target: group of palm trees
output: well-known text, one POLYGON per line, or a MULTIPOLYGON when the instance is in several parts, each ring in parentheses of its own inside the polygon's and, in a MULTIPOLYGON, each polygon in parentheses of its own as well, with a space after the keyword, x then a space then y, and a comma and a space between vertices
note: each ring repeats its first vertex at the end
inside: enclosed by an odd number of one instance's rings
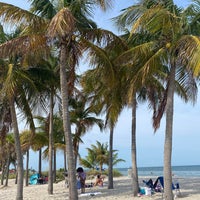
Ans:
POLYGON ((175 92, 186 102, 190 100, 195 102, 197 94, 197 85, 200 69, 200 40, 199 36, 200 32, 199 22, 200 18, 200 0, 194 0, 192 4, 184 9, 180 8, 171 0, 142 0, 130 7, 123 9, 118 17, 114 18, 115 25, 120 29, 122 34, 118 36, 110 31, 98 28, 91 17, 96 6, 106 10, 112 6, 112 0, 59 0, 55 1, 47 0, 31 0, 31 7, 29 11, 4 3, 0 3, 0 17, 2 24, 14 24, 15 30, 12 34, 5 34, 2 25, 0 29, 0 80, 1 140, 9 132, 11 125, 14 135, 17 164, 18 182, 16 200, 23 200, 23 162, 17 116, 17 112, 22 113, 30 129, 33 138, 36 133, 34 117, 37 110, 48 113, 48 146, 49 174, 48 193, 53 194, 52 160, 53 156, 54 130, 54 108, 60 108, 63 123, 64 141, 68 166, 69 182, 69 200, 75 200, 79 198, 76 188, 76 162, 82 134, 86 133, 88 126, 81 126, 80 120, 87 112, 77 118, 70 109, 75 102, 78 110, 83 102, 91 113, 105 117, 104 126, 100 119, 90 125, 97 123, 100 128, 106 127, 110 129, 109 148, 109 165, 108 188, 113 189, 113 143, 114 131, 119 115, 126 106, 132 109, 132 137, 131 141, 132 161, 133 193, 136 197, 139 189, 138 179, 136 149, 136 109, 140 101, 147 101, 153 113, 153 125, 155 132, 159 127, 164 112, 166 116, 166 123, 164 153, 164 199, 172 200, 173 196, 171 188, 172 179, 171 166, 174 96, 175 92), (80 64, 82 55, 91 69, 80 76, 76 76, 76 69, 80 64), (77 126, 75 137, 73 137, 71 126, 74 122, 77 126))

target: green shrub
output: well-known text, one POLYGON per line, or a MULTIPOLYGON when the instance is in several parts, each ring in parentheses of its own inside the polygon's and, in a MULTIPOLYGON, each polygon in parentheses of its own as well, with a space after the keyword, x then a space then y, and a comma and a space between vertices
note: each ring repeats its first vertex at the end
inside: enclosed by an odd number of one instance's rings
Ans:
MULTIPOLYGON (((90 176, 94 176, 94 177, 98 175, 99 174, 108 176, 108 170, 105 170, 101 172, 99 170, 95 170, 93 169, 91 170, 86 170, 87 176, 92 177, 90 176)), ((116 169, 113 169, 113 177, 119 177, 123 175, 116 169)))

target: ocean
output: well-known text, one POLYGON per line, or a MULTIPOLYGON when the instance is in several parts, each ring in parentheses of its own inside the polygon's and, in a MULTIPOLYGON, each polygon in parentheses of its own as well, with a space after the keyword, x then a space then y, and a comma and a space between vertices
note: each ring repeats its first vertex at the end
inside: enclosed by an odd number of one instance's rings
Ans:
MULTIPOLYGON (((191 166, 173 166, 172 169, 172 174, 176 176, 185 178, 190 177, 200 177, 200 165, 193 165, 191 166)), ((143 176, 163 176, 163 167, 139 167, 138 170, 138 175, 142 177, 143 176)), ((130 168, 117 168, 124 176, 128 176, 128 170, 130 170, 130 168)))

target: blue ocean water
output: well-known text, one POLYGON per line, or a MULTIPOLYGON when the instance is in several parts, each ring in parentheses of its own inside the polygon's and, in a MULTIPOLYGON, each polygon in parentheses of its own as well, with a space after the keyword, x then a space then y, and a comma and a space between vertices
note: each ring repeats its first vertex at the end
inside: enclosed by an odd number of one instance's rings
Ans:
MULTIPOLYGON (((172 174, 179 177, 200 177, 200 165, 193 165, 191 166, 173 166, 172 169, 172 174)), ((163 176, 163 167, 139 167, 138 170, 138 175, 141 176, 163 176)), ((128 174, 128 169, 130 168, 118 168, 119 171, 125 176, 129 175, 128 174)))

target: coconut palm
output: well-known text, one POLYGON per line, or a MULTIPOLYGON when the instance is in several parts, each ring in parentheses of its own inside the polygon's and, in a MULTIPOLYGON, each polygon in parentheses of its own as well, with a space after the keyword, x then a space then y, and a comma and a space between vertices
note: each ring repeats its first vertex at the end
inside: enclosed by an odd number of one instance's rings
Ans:
POLYGON ((75 97, 70 99, 69 102, 70 106, 70 110, 71 124, 75 125, 75 130, 73 138, 73 144, 75 159, 75 163, 77 163, 77 159, 79 154, 79 146, 81 139, 82 136, 91 128, 95 125, 97 125, 101 131, 104 125, 102 119, 95 118, 96 112, 92 107, 87 107, 87 99, 82 95, 78 95, 75 97))
MULTIPOLYGON (((20 144, 19 131, 18 127, 17 116, 15 108, 15 101, 18 107, 19 105, 23 110, 26 106, 26 109, 28 109, 28 103, 25 103, 26 99, 23 98, 27 95, 25 95, 25 89, 24 85, 25 81, 30 81, 26 74, 22 71, 20 71, 16 63, 14 64, 11 63, 8 67, 7 76, 6 78, 2 89, 3 93, 7 95, 7 96, 2 97, 9 101, 10 109, 12 120, 13 130, 15 138, 15 147, 17 155, 17 159, 18 177, 18 191, 22 190, 23 192, 23 165, 21 148, 20 144)), ((22 194, 24 193, 20 192, 17 195, 17 199, 22 199, 22 194)), ((27 113, 31 114, 30 113, 30 107, 27 113)))
POLYGON ((56 103, 58 104, 60 103, 59 90, 59 71, 58 66, 57 57, 54 56, 55 52, 52 51, 51 55, 48 56, 48 58, 43 58, 37 61, 37 63, 29 70, 33 77, 37 86, 40 90, 40 99, 41 97, 46 100, 45 101, 43 105, 43 108, 46 113, 47 111, 47 107, 49 107, 49 127, 47 130, 49 134, 49 152, 48 150, 49 156, 48 155, 49 160, 49 163, 48 186, 48 192, 49 194, 53 194, 53 174, 52 170, 53 148, 53 119, 54 107, 56 103))
MULTIPOLYGON (((57 161, 56 163, 56 156, 57 150, 62 150, 60 151, 65 152, 66 147, 64 137, 63 123, 62 118, 58 113, 56 114, 54 114, 53 119, 53 133, 54 149, 54 163, 53 161, 54 165, 53 169, 54 171, 54 182, 56 182, 56 167, 57 169, 56 165, 57 161)), ((66 164, 66 160, 64 156, 64 167, 66 164)), ((63 155, 66 155, 66 153, 63 153, 63 155)))
POLYGON ((162 117, 163 112, 166 112, 166 130, 165 135, 164 158, 164 181, 165 189, 164 193, 165 199, 173 199, 171 187, 172 180, 171 167, 172 139, 173 115, 173 104, 174 92, 177 91, 185 101, 191 100, 195 101, 196 93, 196 85, 192 75, 191 66, 197 69, 199 61, 194 57, 198 51, 199 40, 197 37, 185 35, 185 24, 183 24, 183 20, 181 10, 176 7, 173 3, 173 1, 160 1, 155 3, 158 5, 152 4, 152 1, 145 1, 148 5, 144 10, 138 9, 143 7, 140 3, 137 10, 133 5, 132 11, 127 15, 127 23, 132 23, 132 34, 141 31, 145 31, 153 35, 156 38, 149 45, 153 45, 151 50, 147 55, 153 54, 150 58, 145 61, 146 62, 139 72, 143 75, 142 81, 153 72, 154 76, 160 77, 159 72, 166 72, 165 85, 165 93, 163 93, 163 98, 158 107, 158 109, 154 114, 154 123, 155 131, 159 126, 160 120, 162 117), (195 64, 193 60, 188 61, 188 55, 195 59, 195 64), (163 71, 162 69, 164 65, 167 70, 163 71), (189 52, 186 46, 191 48, 189 52), (185 66, 190 64, 191 64, 190 68, 185 66), (132 16, 133 21, 130 20, 130 16, 132 16), (186 63, 182 62, 187 60, 186 63))
MULTIPOLYGON (((102 170, 102 163, 106 165, 109 165, 109 157, 110 151, 107 144, 102 144, 98 141, 96 141, 96 145, 91 145, 91 148, 87 148, 88 154, 85 158, 86 159, 82 158, 80 160, 81 165, 82 165, 87 168, 92 169, 98 169, 102 170), (106 156, 106 160, 105 158, 106 156)), ((113 150, 113 165, 115 165, 120 162, 124 162, 124 160, 122 159, 118 159, 118 155, 117 150, 113 150)))
MULTIPOLYGON (((39 74, 35 77, 36 81, 41 80, 39 82, 42 87, 40 87, 42 97, 43 96, 50 101, 46 103, 49 104, 49 128, 47 129, 49 137, 49 143, 48 147, 49 151, 48 150, 49 156, 48 155, 49 160, 49 164, 48 185, 48 192, 49 194, 53 194, 53 165, 52 167, 53 161, 53 147, 54 149, 53 142, 53 119, 55 102, 57 101, 59 104, 60 100, 60 99, 57 94, 59 90, 59 76, 58 69, 57 58, 52 56, 50 56, 46 59, 41 59, 38 63, 35 69, 30 70, 36 72, 39 74)), ((55 169, 54 172, 55 174, 55 169)))
MULTIPOLYGON (((7 53, 14 54, 19 53, 24 56, 28 52, 32 52, 36 56, 38 55, 48 47, 47 42, 47 36, 57 42, 59 51, 60 71, 61 90, 62 98, 64 128, 67 147, 69 174, 70 185, 69 192, 70 199, 77 199, 75 168, 72 149, 72 139, 71 135, 69 114, 68 107, 68 103, 69 89, 67 84, 73 83, 73 79, 75 64, 77 63, 80 52, 79 46, 76 39, 75 33, 81 33, 82 37, 85 30, 92 29, 90 28, 95 27, 95 23, 87 17, 91 14, 92 6, 98 5, 105 10, 111 1, 112 0, 104 1, 94 1, 93 0, 80 2, 81 1, 58 1, 57 3, 59 12, 50 20, 45 20, 37 15, 32 14, 16 7, 4 3, 0 3, 0 16, 4 16, 4 20, 11 23, 21 23, 26 25, 26 35, 12 42, 12 43, 1 46, 1 55, 7 53), (14 46, 14 44, 19 44, 21 48, 18 45, 18 50, 11 48, 9 52, 5 52, 5 50, 10 45, 14 46), (66 77, 66 67, 70 74, 70 79, 66 77), (20 42, 25 39, 26 43, 20 42), (30 34, 31 33, 38 33, 36 34, 30 34)), ((52 11, 53 6, 54 4, 49 1, 43 0, 38 6, 43 9, 50 6, 51 10, 47 9, 44 11, 52 11)), ((41 14, 42 9, 35 12, 41 14)), ((40 1, 31 1, 37 3, 40 1)))
POLYGON ((31 147, 33 151, 38 151, 38 173, 41 174, 42 174, 42 155, 43 153, 42 148, 48 146, 48 141, 49 143, 48 136, 46 133, 47 132, 41 132, 37 130, 36 131, 36 132, 33 138, 33 142, 31 147))
MULTIPOLYGON (((138 174, 137 165, 136 130, 136 121, 137 113, 136 111, 139 102, 149 101, 149 107, 155 109, 157 104, 162 96, 161 96, 164 90, 163 85, 160 81, 162 77, 161 73, 159 78, 150 75, 144 79, 141 74, 140 70, 143 65, 149 58, 146 58, 146 55, 143 55, 143 53, 148 47, 148 41, 151 37, 146 33, 135 34, 132 38, 128 38, 129 36, 128 32, 121 37, 126 41, 128 49, 122 52, 116 57, 115 62, 120 65, 124 72, 120 77, 123 82, 123 97, 125 105, 127 104, 132 110, 131 133, 131 146, 132 168, 132 178, 133 192, 134 196, 137 196, 139 189, 138 174), (141 43, 146 42, 141 48, 141 43), (147 47, 144 45, 147 44, 147 47), (142 60, 139 58, 143 58, 142 60)), ((148 55, 149 57, 152 55, 148 55)))
MULTIPOLYGON (((19 109, 27 120, 28 124, 30 124, 30 127, 34 133, 34 124, 29 103, 28 100, 29 95, 28 88, 30 88, 36 92, 36 88, 35 88, 33 83, 30 79, 28 74, 27 71, 21 68, 21 63, 19 62, 20 58, 17 56, 8 55, 8 58, 6 68, 4 68, 4 73, 1 74, 1 101, 7 101, 9 104, 9 111, 12 123, 13 133, 14 131, 15 142, 15 146, 17 157, 18 183, 17 187, 18 187, 17 197, 15 198, 20 199, 24 198, 23 197, 23 166, 22 153, 20 143, 19 131, 18 126, 16 109, 15 106, 19 109)), ((15 36, 19 34, 20 29, 13 34, 13 37, 17 37, 15 36)))
POLYGON ((33 137, 33 142, 32 149, 35 151, 39 151, 39 160, 38 171, 41 175, 42 169, 41 171, 42 165, 41 167, 42 161, 42 153, 43 155, 42 148, 44 147, 48 147, 49 141, 48 133, 49 127, 49 119, 48 117, 36 116, 35 117, 37 125, 36 128, 36 133, 34 139, 33 137))
POLYGON ((29 172, 29 152, 32 141, 32 132, 28 130, 25 130, 21 132, 20 137, 21 144, 22 150, 22 152, 26 153, 26 172, 25 181, 25 185, 28 186, 28 180, 29 176, 28 178, 29 172))
MULTIPOLYGON (((54 167, 52 164, 53 170, 52 172, 53 176, 53 180, 55 183, 56 179, 56 153, 58 149, 63 150, 65 150, 64 134, 63 127, 63 123, 61 118, 58 113, 56 114, 54 114, 53 119, 53 142, 52 146, 53 148, 53 159, 54 167)), ((50 120, 50 116, 46 117, 48 118, 44 118, 44 124, 41 126, 40 126, 47 134, 49 131, 49 124, 51 123, 50 120)), ((48 159, 49 161, 49 153, 50 149, 49 146, 44 150, 43 155, 43 157, 48 159)))
POLYGON ((93 152, 95 155, 98 165, 100 172, 102 172, 103 168, 103 164, 109 163, 108 162, 108 152, 109 154, 108 148, 108 144, 106 144, 108 143, 102 144, 98 141, 96 141, 96 145, 91 145, 91 148, 88 148, 88 151, 93 151, 93 152))
MULTIPOLYGON (((112 156, 113 150, 113 141, 114 129, 120 114, 126 104, 125 94, 126 90, 124 83, 125 78, 123 81, 125 71, 119 66, 115 60, 119 54, 128 49, 126 42, 116 35, 109 33, 113 36, 104 44, 104 48, 100 48, 99 46, 88 44, 88 49, 90 61, 90 65, 95 67, 94 69, 86 71, 86 72, 82 77, 81 83, 84 91, 89 97, 90 103, 99 113, 105 113, 105 125, 109 128, 110 132, 109 146, 110 152, 109 167, 109 171, 108 188, 113 190, 113 175, 112 171, 113 167, 113 160, 112 156)), ((98 41, 102 42, 102 38, 98 41)))
POLYGON ((14 135, 12 133, 8 133, 6 136, 5 140, 1 145, 0 159, 2 175, 1 176, 1 185, 3 185, 4 178, 6 178, 6 182, 5 182, 4 186, 8 186, 9 173, 10 165, 11 163, 15 164, 16 158, 15 148, 14 143, 14 135))

